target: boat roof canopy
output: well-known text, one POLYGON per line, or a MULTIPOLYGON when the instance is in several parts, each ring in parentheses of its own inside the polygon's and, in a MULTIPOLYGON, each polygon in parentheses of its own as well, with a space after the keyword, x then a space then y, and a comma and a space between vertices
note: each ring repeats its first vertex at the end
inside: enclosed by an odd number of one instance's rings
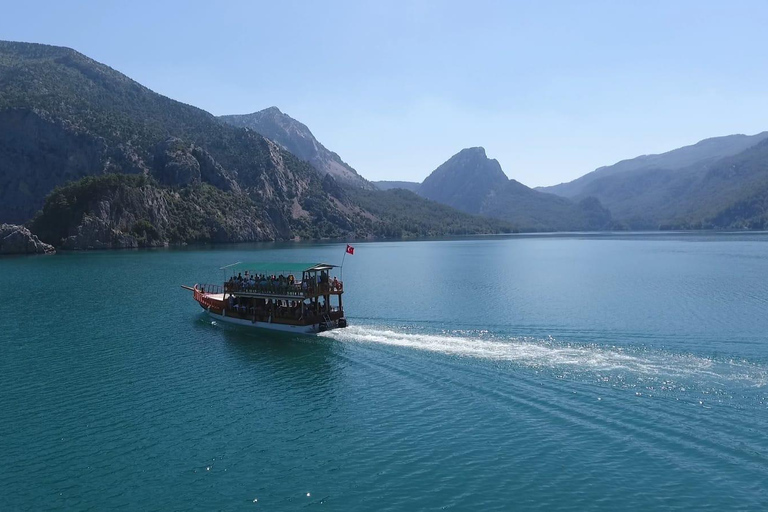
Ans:
POLYGON ((221 270, 228 270, 235 273, 247 271, 254 273, 273 274, 295 274, 305 272, 312 272, 327 271, 338 266, 325 263, 304 263, 282 262, 240 262, 221 267, 221 270))

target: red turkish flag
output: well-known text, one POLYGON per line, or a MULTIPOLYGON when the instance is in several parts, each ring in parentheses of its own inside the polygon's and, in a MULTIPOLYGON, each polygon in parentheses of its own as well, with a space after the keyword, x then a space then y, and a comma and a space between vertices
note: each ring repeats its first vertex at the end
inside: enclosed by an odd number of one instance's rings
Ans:
POLYGON ((347 245, 346 248, 346 253, 353 255, 354 253, 354 247, 350 245, 347 245))

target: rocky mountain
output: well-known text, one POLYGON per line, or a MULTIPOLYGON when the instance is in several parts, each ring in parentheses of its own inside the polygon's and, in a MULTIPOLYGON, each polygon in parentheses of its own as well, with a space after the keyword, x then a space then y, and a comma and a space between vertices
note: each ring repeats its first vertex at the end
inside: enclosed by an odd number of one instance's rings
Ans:
POLYGON ((676 170, 661 170, 630 173, 622 180, 604 178, 595 192, 613 203, 612 210, 629 228, 659 229, 705 229, 709 228, 728 229, 763 229, 768 227, 768 216, 766 207, 768 202, 768 140, 764 140, 758 144, 736 155, 724 158, 703 166, 696 165, 676 170))
MULTIPOLYGON (((163 183, 178 186, 208 181, 215 185, 238 183, 236 189, 267 201, 277 198, 300 197, 300 191, 318 180, 310 167, 257 134, 222 125, 209 113, 156 94, 121 74, 70 49, 36 44, 0 42, 0 184, 0 219, 26 221, 41 207, 46 194, 56 186, 87 176, 114 173, 154 175, 163 183)), ((287 209, 275 212, 277 223, 290 217, 290 204, 287 209)))
MULTIPOLYGON (((257 132, 225 124, 207 112, 159 95, 112 69, 70 49, 39 44, 0 42, 0 221, 25 222, 42 208, 33 225, 44 241, 67 247, 125 247, 201 241, 235 241, 330 237, 366 237, 399 230, 405 236, 424 236, 420 229, 446 234, 452 232, 446 225, 412 217, 399 227, 361 207, 331 175, 320 176, 316 169, 257 132)), ((494 223, 456 212, 466 233, 495 231, 494 223)), ((430 203, 415 196, 408 198, 417 212, 430 203)))
POLYGON ((739 228, 762 229, 768 227, 768 133, 710 139, 680 150, 626 161, 583 177, 565 197, 542 192, 508 179, 497 162, 488 158, 482 148, 466 148, 439 167, 421 184, 384 182, 378 190, 316 141, 307 128, 274 109, 261 112, 286 133, 302 134, 293 138, 334 164, 321 170, 255 130, 233 126, 204 111, 161 96, 116 71, 67 48, 25 43, 0 42, 0 222, 28 223, 44 242, 67 248, 131 247, 172 243, 242 241, 311 238, 407 237, 502 232, 513 230, 592 230, 616 227, 641 228, 739 228), (422 197, 405 189, 414 188, 422 197))
POLYGON ((489 193, 505 185, 508 180, 497 160, 487 158, 484 148, 476 147, 462 150, 440 166, 423 181, 418 190, 419 194, 427 198, 470 213, 481 213, 483 204, 489 193))
POLYGON ((705 139, 693 145, 680 148, 661 154, 644 155, 631 159, 621 161, 613 165, 601 167, 577 179, 570 182, 547 187, 537 187, 537 190, 567 197, 573 197, 590 195, 593 191, 591 184, 605 177, 614 176, 624 173, 643 171, 675 170, 698 166, 703 167, 725 157, 736 155, 768 138, 768 131, 751 136, 739 134, 705 139))
POLYGON ((403 189, 413 192, 417 192, 421 184, 417 182, 399 181, 376 181, 372 183, 379 189, 382 190, 403 189))
POLYGON ((0 227, 0 255, 17 254, 51 254, 55 252, 54 246, 41 242, 37 236, 33 234, 26 228, 22 226, 7 224, 2 224, 0 227))
POLYGON ((507 177, 496 160, 488 158, 483 147, 463 149, 431 173, 418 188, 418 194, 469 213, 505 220, 524 230, 545 231, 568 230, 597 230, 609 228, 612 224, 610 212, 593 198, 575 202, 569 199, 537 191, 507 177))
POLYGON ((276 107, 271 107, 254 113, 242 115, 227 115, 218 117, 221 121, 231 125, 252 130, 268 138, 299 158, 309 163, 323 175, 329 174, 342 184, 354 186, 366 189, 376 188, 341 159, 338 154, 329 150, 317 140, 307 126, 283 113, 276 107))
POLYGON ((762 224, 761 215, 735 218, 722 212, 742 209, 736 205, 746 201, 754 205, 756 194, 768 178, 768 131, 753 136, 737 135, 707 139, 696 144, 658 155, 650 155, 623 161, 609 167, 603 167, 572 182, 537 190, 554 192, 576 200, 591 196, 599 199, 623 225, 635 229, 657 229, 661 227, 705 227, 736 228, 762 224))

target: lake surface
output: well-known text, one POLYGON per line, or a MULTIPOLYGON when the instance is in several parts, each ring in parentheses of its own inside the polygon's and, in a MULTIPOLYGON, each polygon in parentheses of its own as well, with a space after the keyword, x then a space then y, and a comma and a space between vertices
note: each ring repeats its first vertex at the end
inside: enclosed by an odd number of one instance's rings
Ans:
POLYGON ((340 261, 345 244, 244 245, 203 249, 127 251, 0 259, 0 510, 316 510, 767 510, 768 504, 768 234, 633 234, 583 236, 527 236, 445 241, 359 243, 344 266, 345 306, 351 327, 314 337, 256 334, 214 324, 178 285, 222 281, 222 265, 239 261, 340 261))

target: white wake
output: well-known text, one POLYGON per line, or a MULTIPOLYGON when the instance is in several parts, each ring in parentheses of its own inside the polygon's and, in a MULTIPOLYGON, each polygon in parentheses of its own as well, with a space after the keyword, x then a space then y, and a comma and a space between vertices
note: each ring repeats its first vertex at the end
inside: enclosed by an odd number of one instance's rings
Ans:
POLYGON ((636 349, 588 344, 566 344, 550 339, 511 337, 495 337, 484 332, 472 335, 458 334, 441 335, 406 332, 363 326, 351 326, 347 328, 326 332, 321 335, 346 343, 373 343, 439 353, 448 355, 499 361, 506 361, 534 368, 547 368, 578 372, 584 371, 600 375, 613 376, 629 374, 639 377, 650 377, 662 384, 668 379, 693 379, 741 381, 748 385, 763 387, 768 381, 768 371, 765 367, 744 361, 717 361, 710 358, 687 354, 671 353, 659 350, 636 349))

